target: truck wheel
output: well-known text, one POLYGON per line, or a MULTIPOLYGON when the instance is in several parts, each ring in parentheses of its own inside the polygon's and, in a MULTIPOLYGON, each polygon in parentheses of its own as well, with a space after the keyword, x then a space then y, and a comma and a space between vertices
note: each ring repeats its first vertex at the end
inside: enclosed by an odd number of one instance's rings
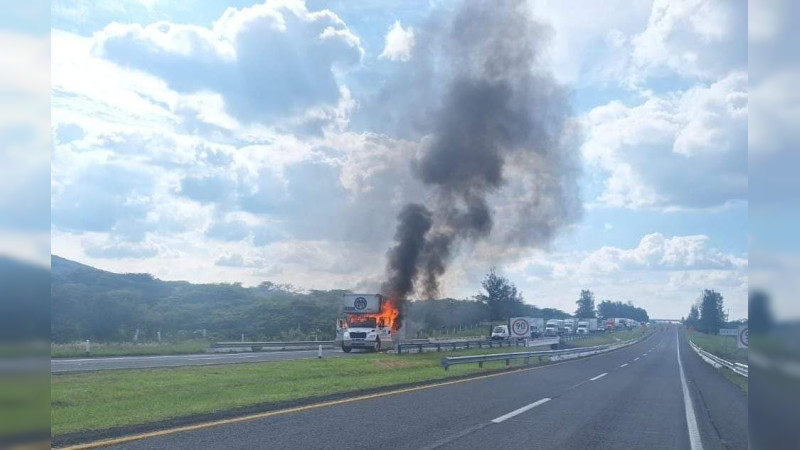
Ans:
POLYGON ((376 344, 375 342, 374 352, 379 352, 381 349, 381 342, 379 338, 376 338, 376 344))
POLYGON ((352 347, 350 347, 342 345, 342 350, 346 353, 350 353, 352 349, 352 347))

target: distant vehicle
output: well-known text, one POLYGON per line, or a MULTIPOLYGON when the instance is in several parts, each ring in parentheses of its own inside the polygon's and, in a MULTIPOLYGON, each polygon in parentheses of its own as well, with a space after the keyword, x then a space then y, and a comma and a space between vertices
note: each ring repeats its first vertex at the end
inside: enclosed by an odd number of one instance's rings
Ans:
POLYGON ((568 319, 564 319, 563 324, 562 332, 565 334, 571 334, 576 331, 575 330, 575 319, 570 318, 568 319))
POLYGON ((551 319, 547 321, 544 334, 547 336, 555 336, 561 334, 563 327, 563 320, 559 319, 551 319))
POLYGON ((545 320, 542 318, 530 318, 529 320, 531 331, 531 337, 540 337, 545 331, 545 320))
POLYGON ((589 318, 587 319, 578 319, 577 325, 576 334, 587 334, 592 333, 598 331, 598 320, 595 318, 589 318))
POLYGON ((589 333, 597 330, 597 319, 591 319, 593 322, 590 323, 590 319, 579 319, 577 323, 577 327, 575 333, 578 334, 589 334, 589 333))
POLYGON ((393 314, 392 308, 385 296, 378 294, 345 294, 343 301, 343 312, 347 319, 341 318, 337 321, 337 334, 341 336, 341 349, 348 354, 354 347, 373 351, 387 350, 393 348, 394 321, 397 314, 393 314))
POLYGON ((492 331, 491 340, 506 340, 510 339, 509 327, 505 325, 497 325, 492 331))

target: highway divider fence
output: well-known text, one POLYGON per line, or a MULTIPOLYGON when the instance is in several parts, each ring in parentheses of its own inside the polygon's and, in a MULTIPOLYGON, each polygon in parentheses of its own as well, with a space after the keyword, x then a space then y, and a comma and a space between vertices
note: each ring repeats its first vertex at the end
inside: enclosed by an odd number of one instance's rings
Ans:
POLYGON ((692 349, 706 362, 716 368, 724 367, 744 377, 748 378, 748 365, 725 360, 704 350, 700 347, 690 340, 689 343, 692 349))

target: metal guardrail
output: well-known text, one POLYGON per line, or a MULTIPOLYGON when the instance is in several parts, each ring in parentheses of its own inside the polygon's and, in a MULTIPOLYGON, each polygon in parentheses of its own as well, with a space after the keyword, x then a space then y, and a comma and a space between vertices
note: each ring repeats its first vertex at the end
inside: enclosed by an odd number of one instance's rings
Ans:
POLYGON ((608 344, 590 347, 579 347, 570 349, 528 352, 519 352, 483 355, 476 355, 452 357, 443 357, 441 361, 442 367, 447 371, 451 365, 478 363, 478 366, 482 368, 484 362, 499 361, 505 361, 506 366, 509 366, 512 360, 523 359, 526 365, 530 363, 530 358, 538 358, 540 362, 544 356, 555 357, 561 359, 576 358, 613 350, 633 344, 648 336, 646 334, 638 338, 613 344, 608 344))
POLYGON ((689 343, 693 350, 704 360, 715 368, 725 367, 733 372, 748 378, 748 365, 728 361, 702 349, 702 348, 695 344, 690 339, 689 343))
POLYGON ((397 345, 397 354, 401 354, 405 350, 408 354, 410 349, 416 349, 420 354, 426 349, 434 349, 439 352, 445 349, 455 350, 460 349, 483 348, 496 348, 518 346, 524 346, 523 341, 499 340, 491 340, 486 339, 469 341, 464 340, 443 342, 402 342, 397 345))
POLYGON ((215 342, 210 344, 210 348, 250 348, 254 351, 259 351, 265 348, 286 350, 288 348, 304 347, 315 348, 321 345, 324 347, 332 347, 335 341, 288 341, 282 342, 278 341, 266 342, 234 342, 215 342))

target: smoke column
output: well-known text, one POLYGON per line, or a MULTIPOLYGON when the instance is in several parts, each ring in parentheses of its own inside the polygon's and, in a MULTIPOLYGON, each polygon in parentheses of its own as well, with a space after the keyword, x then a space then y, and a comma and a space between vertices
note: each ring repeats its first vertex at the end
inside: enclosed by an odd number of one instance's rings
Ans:
POLYGON ((421 136, 418 155, 411 165, 415 176, 429 190, 424 204, 408 204, 399 215, 394 247, 389 252, 385 290, 403 300, 413 292, 432 298, 438 295, 440 279, 459 242, 465 240, 475 241, 489 236, 495 224, 490 200, 510 182, 504 166, 513 158, 515 171, 530 186, 508 206, 515 220, 509 240, 526 245, 546 245, 560 228, 580 214, 575 209, 577 194, 575 153, 563 144, 568 108, 564 89, 536 67, 539 50, 550 30, 530 18, 524 1, 464 1, 455 11, 440 15, 446 19, 430 21, 417 31, 417 42, 408 70, 391 86, 398 94, 399 123, 406 123, 421 136), (404 103, 401 95, 412 99, 404 103))

